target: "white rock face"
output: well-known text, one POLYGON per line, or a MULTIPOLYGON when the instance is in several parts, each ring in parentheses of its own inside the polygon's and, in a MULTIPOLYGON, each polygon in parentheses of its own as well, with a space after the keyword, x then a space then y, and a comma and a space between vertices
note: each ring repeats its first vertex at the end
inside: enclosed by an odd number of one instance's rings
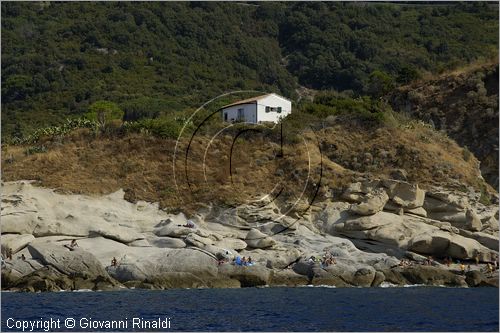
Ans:
MULTIPOLYGON (((88 276, 109 275, 120 281, 143 281, 158 277, 160 279, 216 279, 222 276, 229 277, 242 285, 268 282, 272 275, 307 259, 312 255, 319 257, 328 252, 336 258, 337 264, 325 270, 315 266, 306 272, 322 278, 341 277, 353 285, 367 286, 381 279, 380 271, 398 264, 402 256, 432 255, 436 257, 449 256, 459 259, 469 259, 477 254, 484 262, 498 252, 498 209, 478 205, 461 198, 459 194, 432 189, 427 196, 418 186, 399 181, 374 181, 353 183, 343 197, 349 196, 349 202, 330 198, 314 206, 304 219, 284 216, 274 203, 265 208, 249 205, 229 209, 209 207, 190 217, 197 225, 192 228, 184 227, 189 219, 183 214, 170 214, 158 209, 158 205, 141 202, 134 204, 124 200, 122 191, 99 197, 58 194, 51 190, 35 187, 27 182, 4 183, 2 194, 2 247, 11 247, 16 255, 5 263, 10 275, 19 278, 48 265, 68 275, 82 274, 88 276), (217 265, 217 259, 232 259, 236 256, 251 258, 258 268, 250 270, 217 265), (78 245, 73 252, 64 247, 76 238, 78 245), (113 257, 119 265, 111 267, 113 257), (350 209, 354 200, 360 203, 350 209), (17 259, 23 254, 27 260, 17 259)), ((290 278, 298 278, 290 269, 290 278)))
POLYGON ((219 241, 215 243, 216 246, 220 248, 232 249, 237 251, 245 249, 247 247, 247 243, 245 241, 238 239, 230 238, 226 238, 224 239, 219 241))
POLYGON ((390 198, 393 202, 402 207, 411 209, 415 208, 422 207, 425 197, 425 191, 421 189, 416 185, 401 181, 390 180, 384 182, 384 185, 387 189, 390 198))
POLYGON ((2 233, 30 234, 36 237, 55 236, 86 237, 100 235, 126 243, 145 238, 140 233, 153 230, 155 224, 162 219, 169 218, 167 214, 159 210, 157 205, 142 203, 133 204, 123 200, 123 191, 118 191, 112 194, 98 198, 80 195, 66 195, 58 194, 51 190, 35 187, 28 182, 12 182, 4 184, 2 198, 2 233))
POLYGON ((273 245, 277 243, 270 237, 256 229, 251 229, 245 238, 245 242, 247 243, 249 247, 262 249, 263 248, 268 248, 273 246, 273 245))
POLYGON ((63 246, 59 246, 51 244, 37 243, 39 244, 29 244, 28 249, 32 257, 40 261, 46 265, 52 266, 62 273, 69 275, 73 275, 89 277, 107 276, 107 274, 100 262, 89 252, 79 249, 71 251, 63 246))
POLYGON ((12 249, 13 254, 14 254, 18 252, 24 248, 31 242, 36 238, 33 235, 29 234, 24 234, 20 235, 16 234, 7 234, 1 236, 1 241, 2 247, 12 249))

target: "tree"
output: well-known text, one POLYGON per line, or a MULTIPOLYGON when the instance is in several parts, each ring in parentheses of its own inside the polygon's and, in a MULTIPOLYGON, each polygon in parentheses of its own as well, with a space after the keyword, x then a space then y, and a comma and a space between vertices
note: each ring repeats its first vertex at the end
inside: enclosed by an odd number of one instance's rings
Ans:
POLYGON ((410 65, 406 66, 404 66, 400 69, 398 77, 398 82, 402 84, 406 84, 410 82, 419 78, 420 78, 420 74, 416 68, 410 65))
POLYGON ((98 122, 101 128, 104 128, 109 121, 114 120, 123 120, 124 112, 120 109, 118 105, 112 102, 108 101, 101 101, 103 100, 95 102, 89 106, 89 110, 86 114, 86 119, 93 120, 98 122))
POLYGON ((374 97, 381 97, 389 92, 395 87, 394 80, 390 75, 382 71, 376 70, 371 73, 369 77, 369 81, 367 89, 367 93, 374 97))

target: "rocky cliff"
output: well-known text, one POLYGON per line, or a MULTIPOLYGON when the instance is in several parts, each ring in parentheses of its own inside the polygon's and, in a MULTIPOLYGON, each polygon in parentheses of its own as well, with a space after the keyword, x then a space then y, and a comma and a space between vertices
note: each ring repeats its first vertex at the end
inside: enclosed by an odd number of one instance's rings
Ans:
POLYGON ((447 74, 427 80, 414 83, 395 90, 388 98, 394 109, 427 122, 437 129, 445 132, 463 147, 469 148, 464 151, 464 158, 468 158, 471 151, 481 162, 481 173, 490 185, 498 189, 498 138, 499 134, 498 99, 499 83, 498 64, 475 66, 465 70, 447 74))
POLYGON ((452 192, 437 187, 423 190, 417 185, 397 180, 360 179, 344 188, 340 199, 324 198, 300 218, 282 214, 280 207, 269 200, 259 205, 245 204, 234 207, 206 207, 189 216, 167 213, 154 204, 141 201, 134 203, 124 200, 123 190, 101 197, 59 194, 49 189, 36 187, 26 180, 2 184, 2 254, 5 258, 2 270, 2 288, 11 290, 42 291, 84 289, 105 290, 129 287, 157 289, 187 287, 240 287, 264 285, 303 285, 368 286, 418 284, 459 286, 498 285, 498 275, 487 271, 485 264, 498 256, 498 206, 483 206, 472 193, 452 192), (252 258, 255 266, 238 266, 230 263, 235 256, 252 258), (471 272, 462 276, 457 260, 472 264, 471 272), (332 257, 336 262, 325 265, 308 258, 332 257), (455 262, 445 266, 443 259, 451 257, 455 262), (188 216, 194 223, 195 227, 187 227, 188 216), (78 245, 70 249, 69 244, 74 238, 78 245), (401 259, 408 260, 412 265, 400 265, 401 259), (111 265, 114 257, 118 265, 111 265))

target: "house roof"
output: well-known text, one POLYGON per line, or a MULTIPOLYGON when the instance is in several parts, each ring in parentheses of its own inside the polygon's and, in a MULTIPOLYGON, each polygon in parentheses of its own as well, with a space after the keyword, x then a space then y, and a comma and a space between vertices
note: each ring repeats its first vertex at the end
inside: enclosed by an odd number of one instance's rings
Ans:
MULTIPOLYGON (((246 99, 241 100, 221 107, 220 109, 223 109, 232 106, 244 104, 249 104, 257 102, 257 101, 262 99, 271 95, 273 95, 273 93, 269 93, 267 94, 261 95, 254 97, 246 99)), ((285 99, 284 97, 277 95, 278 96, 285 99)))

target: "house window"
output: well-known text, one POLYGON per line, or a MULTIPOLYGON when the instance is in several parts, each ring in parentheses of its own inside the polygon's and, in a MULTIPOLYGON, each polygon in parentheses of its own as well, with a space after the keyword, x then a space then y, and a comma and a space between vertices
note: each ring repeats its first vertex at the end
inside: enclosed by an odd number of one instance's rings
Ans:
POLYGON ((265 111, 267 112, 265 113, 274 112, 280 113, 282 112, 282 108, 280 107, 274 107, 266 106, 265 111))
POLYGON ((226 123, 228 119, 228 115, 226 111, 224 114, 224 121, 226 121, 226 123))

